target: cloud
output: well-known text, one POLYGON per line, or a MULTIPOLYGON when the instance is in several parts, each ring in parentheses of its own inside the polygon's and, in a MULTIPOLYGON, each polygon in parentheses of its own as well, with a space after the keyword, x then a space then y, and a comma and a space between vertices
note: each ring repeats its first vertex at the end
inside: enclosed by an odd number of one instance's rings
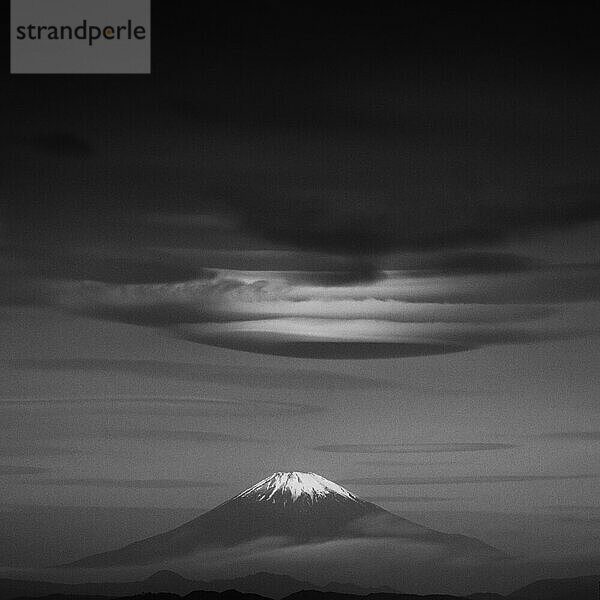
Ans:
POLYGON ((467 351, 498 344, 527 344, 600 334, 593 318, 581 318, 582 311, 594 311, 593 306, 572 304, 597 297, 600 286, 600 268, 596 265, 578 266, 545 266, 539 271, 518 270, 513 273, 498 272, 424 277, 401 271, 386 271, 379 278, 335 285, 296 282, 283 272, 212 271, 206 278, 172 284, 115 285, 88 281, 58 281, 45 283, 45 293, 51 305, 82 315, 165 328, 171 333, 192 342, 251 352, 310 358, 377 358, 423 356, 467 351))
MULTIPOLYGON (((179 429, 122 428, 107 426, 99 427, 97 423, 84 422, 78 417, 73 424, 77 427, 67 426, 55 427, 49 419, 42 418, 30 423, 19 423, 18 432, 19 438, 12 440, 7 438, 5 442, 6 450, 0 450, 0 454, 10 455, 12 441, 19 454, 25 452, 20 444, 20 439, 26 433, 29 437, 43 435, 54 440, 81 440, 85 441, 94 440, 100 440, 104 442, 116 442, 122 440, 130 442, 149 442, 154 444, 164 442, 171 443, 196 444, 200 446, 213 445, 235 445, 240 446, 245 444, 266 445, 276 443, 269 440, 251 436, 219 432, 213 430, 179 429)), ((53 450, 53 455, 79 455, 78 450, 68 451, 53 450)), ((169 416, 176 416, 178 412, 174 411, 169 416)), ((89 452, 84 449, 80 454, 85 454, 89 452)), ((121 417, 117 411, 116 416, 121 417)), ((36 453, 35 448, 31 454, 36 453)))
POLYGON ((580 504, 576 504, 562 504, 550 505, 543 507, 546 510, 553 512, 584 512, 588 513, 595 512, 600 512, 600 505, 580 504))
POLYGON ((26 483, 30 484, 46 486, 77 486, 88 487, 138 489, 167 489, 196 488, 209 488, 222 486, 223 484, 205 480, 171 479, 147 479, 133 480, 102 478, 55 478, 51 479, 40 479, 26 483))
POLYGON ((576 268, 563 267, 531 274, 519 273, 510 278, 497 274, 462 276, 441 275, 428 277, 413 276, 410 272, 390 271, 377 280, 331 285, 310 282, 300 283, 294 281, 295 276, 276 272, 219 272, 210 277, 172 284, 111 285, 103 282, 83 281, 47 282, 38 293, 48 299, 49 304, 80 314, 138 324, 161 326, 183 323, 226 323, 259 320, 294 319, 363 320, 387 321, 399 323, 505 323, 542 319, 555 314, 556 308, 544 304, 590 300, 598 297, 600 268, 596 266, 583 266, 576 268))
POLYGON ((471 484, 485 484, 517 482, 579 480, 598 479, 600 475, 594 474, 573 474, 571 475, 487 475, 465 476, 433 477, 379 477, 351 478, 345 479, 339 482, 348 485, 385 486, 408 485, 438 485, 471 484))
POLYGON ((377 359, 411 357, 436 355, 467 351, 476 348, 454 344, 434 343, 398 343, 347 341, 314 341, 278 336, 267 330, 265 334, 261 336, 236 335, 220 336, 213 332, 209 335, 183 328, 178 330, 183 339, 209 345, 241 351, 271 355, 301 358, 330 359, 377 359))
POLYGON ((361 499, 371 502, 378 503, 378 502, 393 503, 427 503, 444 502, 458 500, 462 499, 458 497, 422 496, 411 496, 389 495, 361 495, 361 499))
POLYGON ((333 572, 339 579, 358 582, 373 587, 381 587, 382 582, 395 589, 412 589, 424 594, 433 587, 447 590, 449 581, 453 584, 448 593, 459 590, 465 579, 465 566, 467 561, 471 575, 475 566, 485 567, 476 572, 481 577, 481 570, 489 574, 493 561, 498 560, 500 552, 474 540, 460 539, 460 537, 410 534, 406 531, 390 531, 387 536, 384 528, 390 529, 390 523, 381 523, 379 528, 372 522, 373 535, 369 535, 366 523, 363 531, 354 537, 298 544, 290 544, 289 540, 270 539, 234 547, 227 550, 197 553, 180 562, 183 568, 189 569, 200 562, 213 572, 217 571, 222 578, 234 568, 248 572, 285 572, 301 580, 306 577, 307 572, 324 583, 329 581, 333 572))
MULTIPOLYGON (((301 46, 290 61, 290 48, 283 49, 271 39, 269 56, 300 67, 297 72, 272 80, 250 59, 248 82, 234 77, 233 64, 218 63, 224 81, 214 82, 214 63, 197 66, 184 92, 173 89, 172 78, 153 79, 153 89, 164 104, 139 107, 137 122, 126 121, 127 109, 107 122, 98 109, 98 141, 111 149, 112 159, 82 173, 64 167, 62 186, 79 190, 88 179, 98 186, 103 210, 113 217, 123 203, 145 212, 168 211, 173 196, 164 192, 177 189, 177 202, 182 214, 192 214, 199 197, 214 208, 222 207, 264 238, 306 248, 331 248, 348 253, 370 254, 394 248, 446 247, 450 244, 487 244, 491 238, 502 239, 516 231, 555 227, 597 219, 596 182, 587 158, 598 127, 586 89, 577 105, 570 94, 549 85, 534 93, 521 82, 532 82, 532 75, 521 62, 510 93, 515 105, 500 102, 497 75, 490 80, 491 67, 484 76, 447 56, 431 62, 457 74, 457 81, 440 87, 438 69, 419 62, 422 78, 407 77, 415 64, 388 69, 390 57, 406 56, 401 52, 374 50, 379 70, 364 78, 360 60, 353 81, 331 75, 345 69, 352 50, 343 45, 345 61, 332 56, 328 73, 312 67, 312 51, 338 42, 313 39, 314 49, 301 46), (125 164, 132 180, 123 190, 110 172, 125 164), (198 130, 205 132, 201 144, 191 142, 198 130), (108 145, 105 131, 113 132, 108 145), (469 85, 464 85, 467 70, 469 85)), ((16 189, 38 155, 9 157, 9 183, 16 189)), ((64 118, 81 114, 65 90, 55 90, 57 102, 65 107, 64 118)), ((116 97, 128 108, 139 88, 115 83, 116 97)), ((99 107, 98 88, 82 91, 85 106, 99 107)), ((37 127, 49 118, 32 112, 30 120, 37 127)), ((47 164, 39 165, 44 180, 52 178, 47 164)), ((440 41, 430 40, 423 46, 430 49, 440 41)), ((33 101, 17 94, 29 108, 33 101)), ((480 32, 480 23, 470 28, 480 32)))
MULTIPOLYGON (((597 115, 583 101, 567 116, 548 109, 549 97, 537 97, 519 84, 511 97, 518 99, 519 118, 500 101, 489 81, 470 80, 478 94, 466 94, 461 87, 437 89, 437 71, 424 82, 400 81, 385 68, 373 78, 359 78, 348 88, 327 79, 298 96, 299 80, 285 81, 286 95, 261 78, 262 86, 211 89, 192 81, 183 98, 165 81, 156 81, 165 110, 184 104, 192 127, 177 135, 146 106, 139 113, 139 123, 124 122, 125 110, 82 138, 79 128, 47 121, 31 111, 33 121, 10 123, 1 193, 10 200, 1 218, 7 232, 0 279, 0 296, 4 302, 43 305, 85 316, 159 328, 193 342, 243 351, 308 358, 376 358, 424 356, 477 350, 495 344, 530 344, 598 334, 594 318, 574 324, 571 316, 599 298, 600 270, 598 263, 555 264, 503 249, 502 243, 522 235, 529 237, 579 224, 595 224, 600 217, 600 183, 590 166, 589 139, 565 131, 598 134, 597 115), (49 190, 39 203, 39 189, 49 190), (199 125, 204 143, 196 142, 199 125)), ((558 106, 568 106, 573 98, 553 89, 558 106)), ((66 93, 61 101, 77 115, 80 109, 66 93)), ((91 94, 83 105, 97 106, 97 94, 91 94)), ((124 87, 118 96, 126 99, 131 90, 124 87)))
MULTIPOLYGON (((531 257, 505 252, 457 252, 438 256, 420 258, 418 266, 412 264, 411 275, 431 276, 436 274, 441 276, 479 274, 533 272, 538 271, 544 267, 544 262, 531 257)), ((396 269, 401 267, 395 265, 396 269)))
POLYGON ((394 461, 372 460, 365 461, 359 461, 357 464, 386 467, 387 466, 391 467, 402 466, 425 466, 467 464, 472 464, 473 461, 455 460, 447 460, 443 461, 437 460, 409 461, 394 461))
POLYGON ((267 441, 251 437, 235 435, 210 431, 180 430, 131 430, 107 429, 102 432, 102 437, 109 437, 115 439, 144 440, 155 441, 178 441, 198 443, 232 442, 243 443, 264 443, 267 441))
POLYGON ((558 517, 558 521, 565 523, 580 524, 589 526, 592 525, 600 525, 600 516, 593 516, 572 516, 558 517))
POLYGON ((278 187, 249 190, 239 187, 229 190, 236 200, 236 206, 248 226, 273 242, 286 243, 305 248, 360 255, 389 252, 398 249, 420 249, 445 248, 464 245, 482 245, 494 241, 501 241, 511 234, 592 221, 600 218, 600 209, 597 202, 600 186, 596 180, 582 181, 567 184, 517 188, 505 186, 485 190, 465 172, 431 174, 435 179, 428 181, 408 177, 403 181, 394 181, 394 190, 381 183, 379 189, 361 190, 359 184, 353 189, 330 186, 293 187, 280 181, 278 187))
POLYGON ((175 332, 185 339, 215 346, 251 352, 308 358, 359 359, 421 356, 462 352, 497 344, 527 344, 599 334, 590 326, 583 325, 571 329, 564 323, 551 328, 499 326, 465 323, 396 323, 380 320, 364 320, 284 318, 224 323, 211 323, 179 326, 175 332))
POLYGON ((42 473, 48 471, 48 469, 42 468, 25 466, 5 465, 0 465, 0 476, 23 475, 29 475, 42 473))
POLYGON ((388 444, 333 444, 317 446, 312 449, 324 452, 341 453, 378 454, 420 454, 441 453, 474 452, 514 449, 516 445, 501 443, 450 443, 396 444, 392 443, 388 444))
MULTIPOLYGON (((201 248, 161 247, 160 254, 165 260, 200 266, 207 269, 250 272, 278 272, 287 276, 291 282, 302 283, 316 283, 324 285, 340 285, 378 279, 381 275, 381 262, 365 258, 358 258, 316 251, 301 251, 297 249, 273 246, 247 238, 231 240, 231 247, 227 246, 218 248, 206 247, 201 248)), ((409 268, 421 265, 421 261, 411 261, 409 268)))
POLYGON ((600 431, 578 431, 556 432, 542 434, 540 437, 550 440, 556 439, 556 440, 579 441, 600 441, 600 431))
POLYGON ((26 445, 20 444, 12 446, 4 446, 0 447, 0 456, 20 457, 37 456, 47 456, 51 457, 60 456, 75 456, 88 455, 93 456, 98 454, 98 452, 89 450, 60 446, 50 446, 42 445, 38 446, 33 444, 26 445))
POLYGON ((146 284, 194 280, 208 276, 202 266, 188 261, 174 259, 160 252, 142 249, 133 251, 129 248, 92 248, 58 249, 47 249, 43 251, 30 250, 22 259, 19 275, 34 279, 94 281, 110 284, 146 284))
POLYGON ((238 365, 220 365, 202 362, 189 363, 170 361, 118 359, 76 358, 78 359, 14 359, 0 362, 5 368, 59 371, 94 371, 111 375, 118 373, 129 373, 152 378, 166 378, 175 380, 204 382, 217 385, 238 386, 246 388, 333 390, 342 389, 369 389, 387 384, 380 381, 366 377, 306 369, 289 369, 266 366, 256 367, 238 365))
MULTIPOLYGON (((599 295, 600 264, 596 263, 545 264, 534 270, 517 270, 511 273, 500 271, 464 273, 438 271, 426 274, 421 270, 388 269, 379 280, 361 285, 350 285, 340 286, 332 290, 309 285, 281 286, 286 282, 273 278, 285 292, 285 299, 292 301, 323 300, 349 301, 380 300, 424 304, 465 304, 468 309, 477 309, 479 305, 509 305, 577 302, 597 299, 599 295)), ((262 273, 264 281, 268 279, 267 273, 262 273)), ((255 274, 255 281, 259 280, 258 274, 255 274)))
POLYGON ((54 414, 61 411, 71 412, 77 410, 88 413, 135 414, 171 415, 176 411, 178 415, 195 416, 257 417, 264 416, 299 416, 324 412, 325 407, 303 403, 262 400, 215 400, 197 397, 126 397, 59 398, 31 399, 0 399, 0 412, 34 410, 48 414, 54 414))

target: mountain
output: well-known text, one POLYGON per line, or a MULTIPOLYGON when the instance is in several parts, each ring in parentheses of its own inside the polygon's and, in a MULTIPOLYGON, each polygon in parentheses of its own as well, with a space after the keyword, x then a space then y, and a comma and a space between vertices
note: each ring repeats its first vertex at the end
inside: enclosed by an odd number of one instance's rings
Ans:
POLYGON ((507 596, 508 600, 597 600, 600 595, 600 575, 560 579, 547 579, 534 582, 512 593, 507 596))
POLYGON ((376 505, 361 499, 344 488, 314 473, 277 472, 213 509, 174 529, 128 545, 122 548, 83 558, 67 565, 71 567, 92 568, 163 563, 182 557, 235 547, 259 540, 276 540, 278 545, 295 546, 345 540, 382 540, 391 538, 402 541, 405 551, 423 550, 427 556, 441 549, 453 557, 466 554, 499 558, 500 552, 476 539, 454 534, 446 534, 418 525, 391 513, 376 505))

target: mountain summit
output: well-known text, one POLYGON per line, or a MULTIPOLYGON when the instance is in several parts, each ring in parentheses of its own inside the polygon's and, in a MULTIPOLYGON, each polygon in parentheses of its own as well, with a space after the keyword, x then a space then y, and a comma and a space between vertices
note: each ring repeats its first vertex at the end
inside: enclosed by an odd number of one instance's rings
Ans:
POLYGON ((291 472, 276 472, 239 494, 234 498, 245 498, 261 502, 280 503, 286 504, 289 502, 310 505, 329 498, 341 503, 351 502, 359 504, 366 504, 353 494, 344 488, 315 473, 291 472))
POLYGON ((86 567, 103 567, 163 563, 201 552, 207 553, 259 540, 276 545, 301 546, 306 544, 336 541, 387 539, 398 540, 407 547, 422 546, 450 549, 455 554, 467 551, 487 554, 499 552, 480 541, 463 536, 446 534, 417 525, 376 505, 361 499, 341 486, 315 473, 291 472, 276 472, 208 512, 172 530, 128 545, 119 549, 83 558, 67 566, 86 567))

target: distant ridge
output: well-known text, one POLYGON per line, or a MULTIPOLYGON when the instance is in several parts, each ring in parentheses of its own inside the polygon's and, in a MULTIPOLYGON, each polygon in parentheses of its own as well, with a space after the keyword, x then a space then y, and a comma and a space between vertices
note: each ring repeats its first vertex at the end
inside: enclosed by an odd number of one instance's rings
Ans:
POLYGON ((90 600, 94 597, 114 598, 120 596, 130 596, 151 593, 167 592, 182 595, 198 590, 213 591, 237 590, 241 592, 258 594, 272 598, 279 599, 299 591, 309 589, 321 591, 345 593, 363 596, 374 593, 398 593, 389 587, 364 588, 354 584, 332 582, 322 587, 309 582, 297 580, 289 576, 264 572, 260 572, 245 576, 231 579, 218 579, 207 581, 188 579, 173 571, 161 570, 141 581, 69 584, 43 581, 0 579, 0 600, 8 600, 19 597, 80 596, 90 600))
MULTIPOLYGON (((468 600, 468 597, 451 595, 437 595, 387 594, 370 594, 365 596, 349 594, 311 590, 303 590, 285 597, 283 600, 468 600)), ((243 593, 236 590, 227 590, 220 592, 202 590, 192 592, 184 596, 167 593, 149 593, 131 596, 113 598, 110 600, 274 600, 271 598, 259 595, 243 593)), ((90 600, 90 596, 78 596, 54 594, 38 600, 90 600)), ((32 600, 40 597, 21 597, 20 600, 32 600)), ((110 597, 100 596, 94 600, 105 600, 110 597)))
POLYGON ((284 575, 262 572, 229 580, 195 581, 184 577, 172 571, 162 570, 141 581, 114 583, 95 583, 73 584, 35 581, 0 579, 0 600, 35 598, 46 600, 105 600, 109 599, 148 600, 259 600, 267 599, 288 600, 454 600, 458 599, 477 600, 597 600, 597 593, 600 576, 586 576, 574 578, 539 580, 521 588, 506 596, 492 593, 476 593, 468 596, 403 594, 387 588, 363 588, 350 584, 330 583, 325 586, 319 586, 284 575), (190 587, 191 591, 180 591, 190 587))
POLYGON ((513 592, 506 597, 510 600, 597 600, 600 596, 600 575, 570 578, 538 580, 513 592))

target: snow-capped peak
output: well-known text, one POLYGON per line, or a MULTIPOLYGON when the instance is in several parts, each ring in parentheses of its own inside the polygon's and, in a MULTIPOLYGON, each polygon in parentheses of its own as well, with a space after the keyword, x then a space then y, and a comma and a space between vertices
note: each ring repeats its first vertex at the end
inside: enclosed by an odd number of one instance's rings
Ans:
POLYGON ((276 472, 239 494, 235 498, 253 498, 258 501, 275 502, 279 499, 295 502, 301 498, 310 502, 314 502, 327 496, 332 495, 356 502, 361 502, 358 498, 346 489, 336 484, 315 473, 291 472, 276 472))

